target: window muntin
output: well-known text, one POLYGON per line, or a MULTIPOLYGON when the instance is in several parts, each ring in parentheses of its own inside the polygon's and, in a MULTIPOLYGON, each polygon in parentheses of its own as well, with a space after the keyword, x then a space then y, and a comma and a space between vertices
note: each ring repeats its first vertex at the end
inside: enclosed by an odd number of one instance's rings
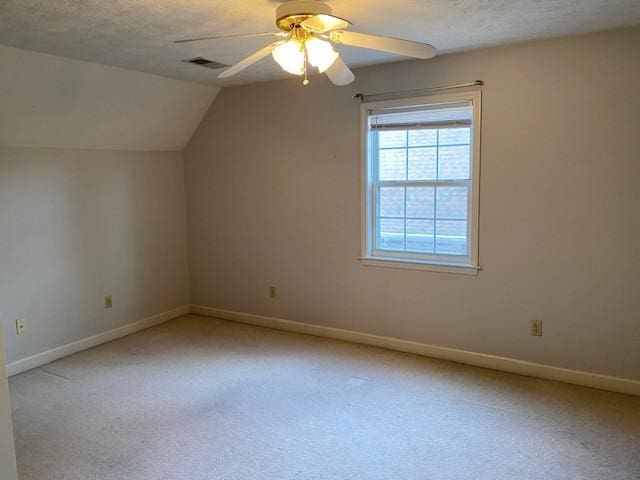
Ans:
MULTIPOLYGON (((477 254, 475 229, 477 221, 476 202, 477 187, 474 183, 474 172, 477 168, 477 136, 474 131, 477 112, 474 108, 473 98, 462 102, 458 101, 396 108, 366 109, 366 207, 365 258, 393 259, 474 266, 477 254)), ((394 102, 377 102, 386 105, 394 102)))

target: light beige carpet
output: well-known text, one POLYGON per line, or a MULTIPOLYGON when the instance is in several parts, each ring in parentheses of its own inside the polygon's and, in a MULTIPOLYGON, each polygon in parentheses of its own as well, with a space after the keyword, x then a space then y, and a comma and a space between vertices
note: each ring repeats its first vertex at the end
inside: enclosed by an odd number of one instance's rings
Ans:
POLYGON ((10 382, 20 480, 196 480, 341 479, 420 480, 640 479, 640 398, 551 382, 341 342, 193 316, 188 316, 13 377, 10 382))

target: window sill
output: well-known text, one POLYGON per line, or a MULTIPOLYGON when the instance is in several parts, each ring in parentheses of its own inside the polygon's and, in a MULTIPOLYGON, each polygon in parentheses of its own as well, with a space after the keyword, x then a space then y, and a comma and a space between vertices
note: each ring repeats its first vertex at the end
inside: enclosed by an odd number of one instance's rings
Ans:
POLYGON ((367 266, 418 270, 467 275, 476 275, 481 268, 480 266, 476 266, 463 264, 414 260, 407 260, 394 258, 372 257, 361 257, 359 259, 362 265, 367 266))

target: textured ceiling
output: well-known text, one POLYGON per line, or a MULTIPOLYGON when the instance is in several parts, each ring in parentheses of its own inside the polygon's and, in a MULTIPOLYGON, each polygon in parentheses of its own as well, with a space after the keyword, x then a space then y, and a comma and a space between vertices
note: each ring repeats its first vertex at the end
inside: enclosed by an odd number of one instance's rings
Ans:
MULTIPOLYGON (((270 31, 274 29, 274 10, 282 2, 269 0, 0 0, 0 44, 152 73, 164 76, 222 86, 255 82, 283 77, 283 73, 269 57, 235 77, 222 81, 216 79, 217 72, 181 62, 180 59, 202 56, 231 65, 271 41, 265 38, 233 39, 178 45, 171 43, 175 39, 201 36, 270 31)), ((401 37, 431 43, 442 53, 534 39, 553 37, 640 24, 640 0, 335 0, 330 2, 335 13, 354 22, 353 31, 401 37)), ((400 57, 358 49, 340 47, 346 61, 352 67, 400 60, 400 57)))

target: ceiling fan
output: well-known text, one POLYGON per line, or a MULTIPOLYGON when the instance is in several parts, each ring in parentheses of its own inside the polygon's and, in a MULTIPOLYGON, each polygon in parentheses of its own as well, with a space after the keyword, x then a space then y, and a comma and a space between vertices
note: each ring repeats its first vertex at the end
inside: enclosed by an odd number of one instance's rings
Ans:
POLYGON ((353 23, 342 18, 334 16, 330 6, 318 0, 295 0, 283 4, 276 9, 276 25, 282 31, 248 34, 202 37, 175 41, 175 43, 182 43, 229 38, 272 36, 281 38, 247 57, 219 74, 217 78, 226 78, 236 74, 269 55, 287 72, 304 76, 303 85, 309 84, 307 72, 309 64, 328 76, 332 83, 340 86, 350 84, 355 77, 331 44, 352 46, 392 53, 420 59, 427 59, 436 56, 436 49, 429 44, 381 36, 345 31, 353 23))

